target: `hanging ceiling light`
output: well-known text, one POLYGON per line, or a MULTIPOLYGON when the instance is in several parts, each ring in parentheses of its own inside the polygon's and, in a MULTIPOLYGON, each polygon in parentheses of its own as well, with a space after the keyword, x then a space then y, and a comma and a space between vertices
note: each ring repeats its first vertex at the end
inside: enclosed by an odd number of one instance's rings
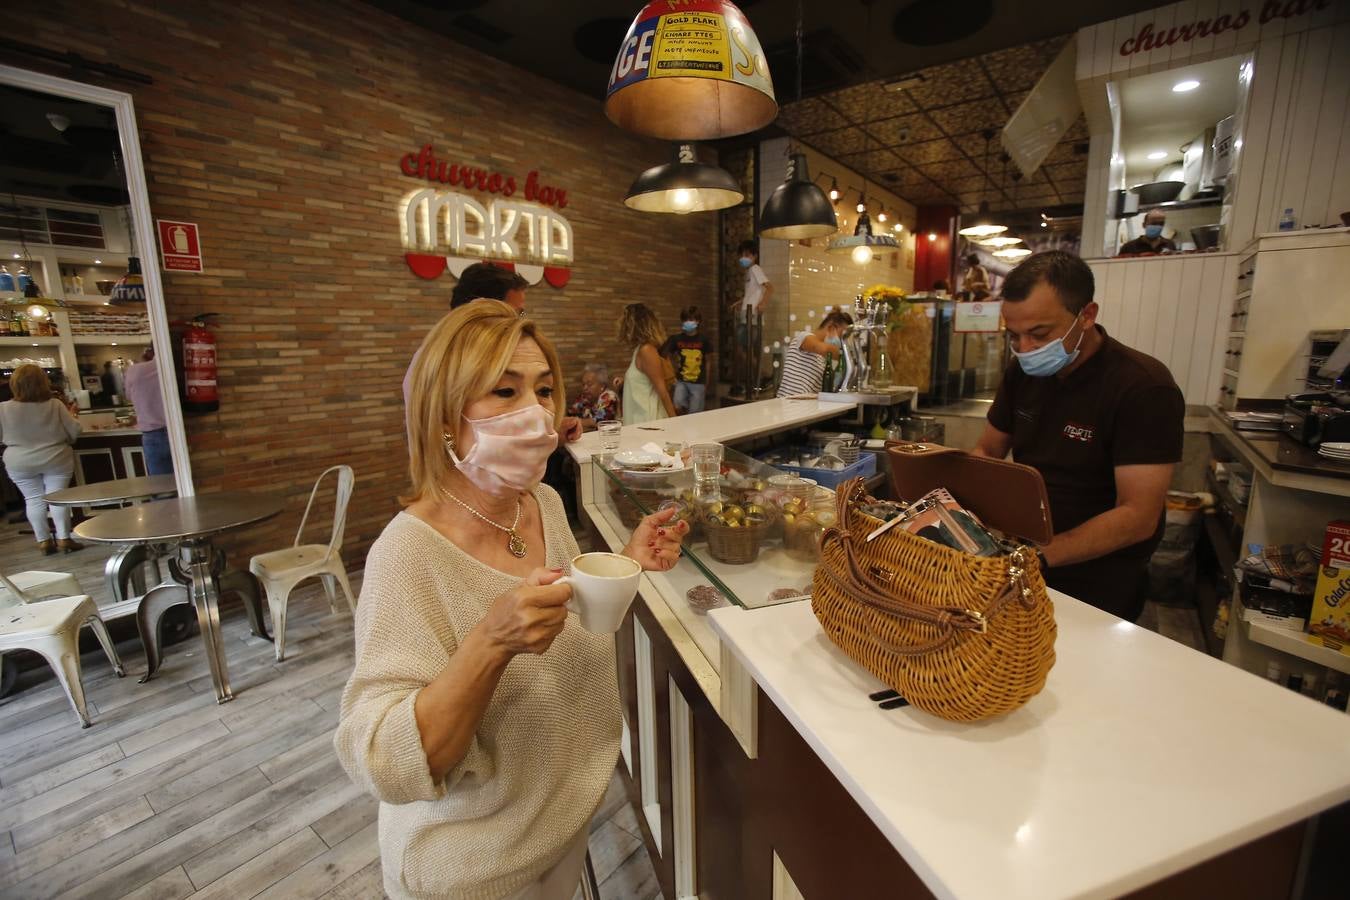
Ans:
POLYGON ((982 246, 998 249, 1015 245, 1021 243, 1021 239, 1004 235, 982 238, 976 238, 974 242, 982 246))
POLYGON ((1008 247, 1006 248, 994 251, 993 256, 1000 258, 1013 260, 1018 259, 1031 255, 1033 251, 1024 247, 1008 247))
POLYGON ((960 229, 957 234, 970 238, 981 238, 1000 234, 1007 230, 1007 226, 996 224, 993 220, 987 195, 987 189, 990 182, 989 170, 989 145, 995 133, 992 129, 984 129, 983 134, 986 144, 984 173, 986 185, 986 195, 980 202, 975 220, 969 225, 960 229))
POLYGON ((698 162, 692 143, 677 144, 674 162, 652 167, 641 173, 633 183, 624 201, 626 206, 639 211, 681 214, 722 209, 734 206, 742 202, 744 196, 735 178, 724 169, 698 162))
POLYGON ((840 193, 836 179, 832 177, 832 185, 828 194, 830 201, 838 201, 840 197, 840 193))
POLYGON ((810 179, 806 157, 801 153, 793 153, 789 158, 785 180, 773 192, 763 208, 760 219, 760 236, 774 239, 796 240, 832 235, 839 229, 834 211, 824 192, 810 179))
POLYGON ((879 212, 877 217, 879 222, 884 223, 887 221, 887 216, 883 202, 880 206, 879 212))
POLYGON ((870 261, 873 256, 898 252, 899 246, 895 238, 889 234, 873 235, 869 216, 864 211, 858 218, 853 235, 834 238, 829 242, 828 251, 834 253, 849 253, 855 262, 862 263, 870 261))
MULTIPOLYGON (((760 222, 760 235, 767 238, 788 240, 821 237, 833 234, 838 230, 838 224, 830 201, 810 177, 805 155, 799 152, 789 154, 785 179, 773 192, 761 211, 760 222)), ((803 29, 803 2, 798 0, 796 28, 796 51, 797 101, 801 101, 802 91, 803 29)))
POLYGON ((632 22, 619 49, 609 77, 605 107, 606 116, 620 128, 664 140, 708 140, 752 132, 772 122, 778 110, 767 60, 754 31, 738 7, 726 0, 700 0, 694 10, 662 0, 647 3, 632 22), (713 67, 707 55, 696 52, 706 49, 726 61, 713 67))

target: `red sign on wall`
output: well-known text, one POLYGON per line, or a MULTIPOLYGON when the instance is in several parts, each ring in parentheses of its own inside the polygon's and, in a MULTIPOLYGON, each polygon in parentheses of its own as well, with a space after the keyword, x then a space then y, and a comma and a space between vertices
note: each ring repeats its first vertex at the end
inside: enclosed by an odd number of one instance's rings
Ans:
POLYGON ((204 271, 197 224, 193 223, 165 220, 157 220, 163 262, 162 267, 165 271, 193 272, 200 273, 204 271))

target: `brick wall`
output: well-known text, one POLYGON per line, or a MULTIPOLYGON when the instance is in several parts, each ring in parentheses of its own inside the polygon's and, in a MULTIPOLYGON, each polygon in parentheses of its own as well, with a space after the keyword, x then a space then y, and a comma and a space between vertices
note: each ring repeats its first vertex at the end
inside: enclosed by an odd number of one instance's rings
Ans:
POLYGON ((559 346, 572 394, 583 362, 598 359, 621 371, 629 357, 613 336, 624 303, 649 302, 673 329, 678 308, 694 302, 715 309, 716 218, 632 213, 621 199, 635 173, 667 157, 664 146, 622 133, 602 116, 603 84, 586 96, 498 62, 355 1, 145 3, 26 1, 10 7, 9 20, 23 23, 21 40, 112 62, 153 76, 154 85, 142 86, 95 77, 83 79, 134 95, 153 216, 200 222, 206 275, 165 274, 169 319, 217 311, 222 410, 187 420, 197 490, 280 490, 288 495, 287 512, 268 527, 231 540, 231 551, 240 555, 289 542, 313 478, 330 464, 353 465, 359 480, 348 518, 347 561, 354 567, 397 507, 395 497, 407 484, 400 384, 408 359, 430 326, 446 311, 453 278, 419 281, 403 263, 397 215, 399 200, 417 182, 398 173, 399 157, 430 141, 441 156, 523 176, 535 168, 545 182, 567 188, 576 252, 571 282, 561 291, 542 283, 529 292, 529 309, 559 346))

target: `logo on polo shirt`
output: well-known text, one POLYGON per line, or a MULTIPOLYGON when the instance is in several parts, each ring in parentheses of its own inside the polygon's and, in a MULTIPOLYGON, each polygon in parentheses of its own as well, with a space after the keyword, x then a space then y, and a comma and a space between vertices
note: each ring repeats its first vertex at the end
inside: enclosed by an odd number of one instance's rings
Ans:
POLYGON ((1093 441, 1095 434, 1095 429, 1090 426, 1085 426, 1070 422, 1065 425, 1063 431, 1063 436, 1069 439, 1089 444, 1093 441))

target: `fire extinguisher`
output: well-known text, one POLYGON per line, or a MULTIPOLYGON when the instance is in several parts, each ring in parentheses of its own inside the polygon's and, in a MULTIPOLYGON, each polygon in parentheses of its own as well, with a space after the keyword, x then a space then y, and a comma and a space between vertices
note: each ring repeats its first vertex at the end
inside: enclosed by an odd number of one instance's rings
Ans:
POLYGON ((203 313, 196 316, 189 322, 177 322, 173 324, 187 326, 182 336, 183 384, 183 411, 199 413, 212 412, 219 410, 219 400, 217 386, 217 367, 216 340, 209 328, 213 324, 207 320, 218 315, 214 313, 203 313))

